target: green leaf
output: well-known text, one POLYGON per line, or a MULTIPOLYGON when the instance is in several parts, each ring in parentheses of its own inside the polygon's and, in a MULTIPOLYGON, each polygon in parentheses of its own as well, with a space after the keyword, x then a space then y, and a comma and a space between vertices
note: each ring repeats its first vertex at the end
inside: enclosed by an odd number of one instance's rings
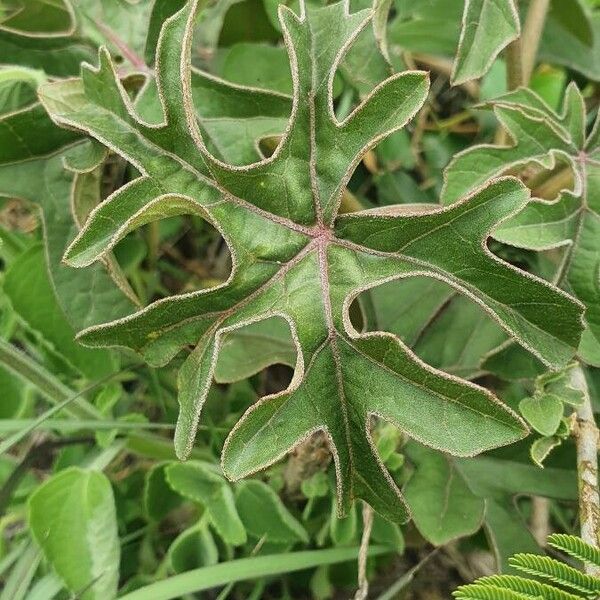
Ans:
POLYGON ((452 83, 456 85, 483 76, 489 69, 493 61, 501 50, 520 35, 520 27, 519 16, 514 0, 465 0, 461 34, 452 76, 452 83))
POLYGON ((477 496, 497 499, 518 494, 536 495, 565 500, 573 500, 577 498, 577 487, 576 474, 570 469, 548 467, 543 471, 533 465, 525 454, 525 462, 521 462, 507 458, 503 459, 486 456, 468 460, 464 459, 458 459, 454 462, 469 486, 477 496))
POLYGON ((309 499, 322 497, 326 496, 329 491, 329 480, 326 473, 323 471, 318 471, 308 478, 303 480, 301 483, 301 490, 304 496, 309 499))
POLYGON ((3 288, 15 311, 33 331, 40 335, 43 341, 58 355, 64 358, 70 366, 82 373, 89 379, 93 379, 108 375, 116 370, 116 362, 109 352, 96 349, 86 348, 74 341, 75 332, 57 302, 52 284, 49 279, 41 245, 34 245, 14 261, 5 276, 3 288))
POLYGON ((600 14, 596 11, 592 11, 585 0, 553 0, 544 26, 539 50, 540 58, 545 61, 558 64, 577 71, 595 81, 600 80, 600 14))
MULTIPOLYGON (((234 582, 284 574, 313 568, 324 565, 354 561, 360 551, 356 548, 337 548, 331 549, 296 552, 238 559, 184 573, 146 586, 122 596, 122 600, 168 600, 181 597, 187 594, 210 589, 234 582)), ((379 546, 369 548, 369 556, 375 556, 383 554, 390 550, 379 546)))
POLYGON ((462 377, 471 379, 481 374, 480 362, 482 357, 506 340, 506 335, 502 329, 480 309, 478 305, 461 296, 456 296, 428 327, 423 332, 414 346, 414 350, 425 362, 446 372, 462 377))
POLYGON ((272 318, 261 322, 252 324, 238 330, 227 333, 223 336, 222 346, 215 369, 214 377, 218 383, 229 383, 248 378, 271 365, 279 363, 294 366, 296 362, 296 351, 288 324, 283 318, 272 318), (249 353, 248 348, 253 349, 249 353))
POLYGON ((291 95, 293 86, 289 64, 285 50, 280 47, 247 43, 240 43, 231 47, 228 52, 223 64, 221 74, 223 78, 230 82, 245 86, 278 92, 291 95))
POLYGON ((31 406, 30 394, 31 388, 27 385, 23 385, 23 382, 10 371, 2 366, 0 366, 0 387, 3 391, 3 400, 0 406, 0 419, 6 423, 6 420, 23 417, 31 406))
POLYGON ((222 477, 201 463, 197 462, 175 463, 166 468, 166 478, 171 488, 179 494, 204 506, 210 523, 225 542, 234 545, 240 545, 246 542, 246 532, 236 509, 234 497, 229 485, 222 477))
POLYGON ((560 398, 553 394, 543 393, 521 400, 519 407, 521 413, 530 425, 537 431, 545 436, 551 436, 556 432, 560 424, 563 414, 564 409, 563 404, 560 398))
POLYGON ((75 272, 60 262, 68 241, 80 230, 71 212, 71 206, 76 206, 76 195, 82 188, 82 179, 87 179, 87 174, 72 172, 66 169, 64 163, 73 163, 81 156, 89 153, 89 144, 73 145, 79 138, 74 133, 61 130, 54 125, 39 103, 0 117, 0 196, 21 199, 41 207, 47 261, 51 280, 61 309, 73 327, 78 328, 127 314, 136 306, 127 291, 120 289, 107 271, 105 264, 97 264, 87 271, 75 272), (98 302, 97 298, 103 298, 104 302, 98 302))
POLYGON ((455 292, 449 286, 433 278, 419 277, 413 277, 396 281, 391 281, 369 290, 373 309, 374 329, 385 331, 395 334, 411 347, 416 343, 426 327, 450 300, 455 292))
POLYGON ((402 531, 398 525, 394 523, 392 523, 375 513, 373 517, 373 521, 371 537, 374 542, 391 547, 399 554, 404 554, 405 542, 402 531))
POLYGON ((579 351, 580 357, 589 364, 600 365, 600 292, 596 275, 600 266, 600 251, 596 242, 600 234, 600 198, 597 193, 600 167, 596 159, 600 152, 597 126, 586 138, 585 125, 587 117, 582 96, 575 84, 571 84, 566 92, 562 114, 557 114, 530 90, 516 90, 493 103, 494 112, 513 140, 510 146, 475 146, 457 155, 447 168, 442 196, 445 203, 450 204, 466 192, 510 169, 522 168, 532 162, 546 169, 559 168, 573 170, 575 183, 572 189, 563 189, 556 200, 534 199, 520 214, 509 219, 494 231, 494 237, 500 241, 524 248, 541 251, 565 246, 565 254, 556 274, 556 280, 586 306, 585 320, 587 326, 579 351))
POLYGON ((548 437, 543 437, 539 438, 532 443, 530 450, 530 455, 533 462, 542 469, 543 467, 543 463, 549 455, 554 449, 562 444, 562 438, 555 436, 550 436, 548 437))
POLYGON ((67 35, 71 33, 75 26, 73 10, 68 0, 57 0, 50 2, 46 0, 28 0, 24 2, 19 2, 20 6, 1 22, 2 27, 8 29, 25 33, 41 35, 67 35))
POLYGON ((421 275, 443 280, 478 302, 513 337, 548 364, 560 367, 570 359, 579 341, 581 307, 557 289, 498 260, 483 247, 491 228, 526 205, 528 197, 524 185, 511 178, 502 179, 447 209, 433 208, 424 213, 389 216, 365 212, 337 217, 339 200, 357 162, 374 143, 404 126, 427 98, 427 75, 418 71, 396 74, 378 85, 343 122, 333 116, 331 86, 338 62, 353 37, 370 22, 371 10, 348 14, 344 3, 307 8, 299 16, 282 6, 279 13, 289 51, 294 87, 293 111, 285 134, 273 156, 242 168, 223 163, 207 150, 190 99, 189 47, 198 2, 191 1, 164 23, 157 49, 157 79, 163 102, 164 120, 151 126, 137 119, 107 53, 101 50, 98 69, 84 66, 81 79, 45 85, 40 95, 54 122, 86 132, 133 163, 141 174, 96 208, 64 256, 72 266, 84 267, 101 258, 129 231, 155 219, 189 212, 206 218, 222 232, 235 262, 227 282, 214 288, 163 299, 130 316, 82 331, 79 340, 91 346, 125 346, 140 352, 151 364, 165 364, 185 346, 195 345, 179 372, 180 413, 175 438, 178 456, 186 457, 191 451, 224 333, 278 314, 288 321, 297 347, 295 375, 287 391, 261 399, 237 422, 224 447, 222 459, 224 474, 235 480, 267 467, 316 430, 326 431, 336 465, 339 507, 345 514, 354 498, 362 498, 394 523, 408 518, 398 489, 377 460, 368 426, 372 415, 380 416, 426 444, 464 457, 520 439, 526 432, 523 422, 483 388, 444 375, 419 361, 395 336, 378 333, 360 334, 352 327, 347 313, 351 300, 360 292, 392 279, 421 275))
POLYGON ((498 571, 511 572, 508 560, 516 552, 524 550, 534 553, 541 552, 539 546, 529 530, 527 523, 517 508, 513 498, 503 498, 499 499, 486 499, 485 530, 496 559, 498 571))
POLYGON ((97 41, 98 45, 104 43, 108 44, 114 56, 120 56, 134 67, 138 69, 143 68, 143 61, 137 55, 142 54, 146 43, 146 36, 153 2, 149 0, 138 0, 134 2, 116 2, 112 0, 77 0, 74 6, 80 25, 80 35, 97 41))
POLYGON ((73 75, 78 72, 81 61, 89 60, 92 56, 91 47, 85 42, 75 35, 76 25, 72 8, 69 0, 58 0, 51 2, 43 0, 28 0, 24 2, 19 2, 18 10, 11 11, 8 17, 0 22, 0 62, 9 61, 11 65, 17 65, 45 71, 48 75, 63 76, 73 75))
POLYGON ((79 594, 82 600, 105 600, 116 597, 119 572, 119 559, 120 551, 114 501, 111 485, 104 474, 94 471, 87 471, 73 467, 60 472, 42 484, 30 497, 28 520, 31 531, 49 563, 65 583, 68 589, 75 594, 79 594))
MULTIPOLYGON (((498 568, 504 570, 508 569, 508 558, 517 551, 542 552, 528 529, 528 525, 516 506, 515 496, 524 494, 571 501, 577 499, 577 480, 575 472, 569 468, 547 467, 543 470, 531 464, 528 454, 524 452, 523 462, 516 460, 514 456, 496 457, 488 456, 467 460, 455 460, 456 467, 472 491, 481 498, 485 499, 486 507, 484 525, 498 563, 498 568)), ((525 451, 527 446, 521 445, 525 451)))
POLYGON ((168 462, 162 462, 154 465, 145 473, 143 499, 145 514, 152 520, 159 521, 163 519, 167 514, 181 503, 181 496, 173 491, 166 478, 166 470, 170 463, 168 462))
POLYGON ((356 541, 357 533, 357 513, 356 506, 353 506, 346 516, 341 516, 337 514, 335 499, 332 499, 332 507, 330 519, 330 535, 332 540, 335 545, 349 545, 356 541))
POLYGON ((394 3, 398 8, 396 17, 388 28, 388 36, 389 42, 409 51, 446 55, 454 55, 459 39, 460 33, 461 15, 463 11, 463 2, 448 2, 448 0, 423 0, 417 3, 406 0, 394 3))
POLYGON ((443 545, 454 539, 475 533, 481 526, 485 507, 484 500, 473 493, 449 457, 414 443, 409 443, 404 450, 415 467, 415 472, 404 488, 404 492, 416 526, 425 539, 435 545, 443 545))
MULTIPOLYGON (((242 165, 254 162, 263 157, 259 149, 259 143, 262 139, 280 135, 285 131, 292 104, 290 96, 284 94, 247 88, 233 84, 197 70, 191 70, 192 98, 205 144, 216 157, 236 165, 242 165)), ((156 124, 161 123, 163 116, 156 81, 152 78, 136 98, 136 108, 141 118, 156 124)))
POLYGON ((292 544, 300 542, 308 543, 308 536, 304 528, 291 514, 281 501, 277 494, 268 485, 256 480, 248 480, 239 483, 237 487, 235 497, 236 506, 241 519, 248 533, 259 540, 264 538, 264 541, 279 544, 292 544))
POLYGON ((173 542, 169 548, 168 555, 171 565, 175 573, 181 573, 202 567, 213 565, 218 563, 218 550, 214 540, 208 528, 204 525, 199 523, 183 531, 173 542))
POLYGON ((45 74, 41 71, 24 67, 4 67, 0 69, 0 114, 10 113, 24 106, 34 103, 36 100, 36 90, 38 85, 46 80, 45 74))

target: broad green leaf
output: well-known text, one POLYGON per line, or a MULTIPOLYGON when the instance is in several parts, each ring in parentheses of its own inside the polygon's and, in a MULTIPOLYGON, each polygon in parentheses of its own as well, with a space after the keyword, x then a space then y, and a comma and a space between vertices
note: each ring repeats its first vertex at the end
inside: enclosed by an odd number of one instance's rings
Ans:
POLYGON ((585 125, 587 117, 582 96, 575 85, 571 84, 566 92, 562 114, 557 114, 530 90, 517 90, 494 102, 494 112, 513 140, 510 146, 475 146, 457 155, 448 167, 442 197, 446 205, 454 202, 464 194, 498 175, 533 162, 545 168, 573 169, 575 183, 573 189, 564 189, 555 200, 535 199, 518 215, 508 220, 495 230, 494 238, 516 246, 536 250, 544 250, 565 246, 565 253, 555 279, 586 306, 585 321, 587 326, 579 351, 581 359, 594 365, 600 364, 600 288, 597 283, 597 274, 600 267, 600 251, 596 242, 600 235, 600 197, 597 192, 600 175, 598 126, 586 138, 585 125))
POLYGON ((168 555, 171 566, 175 573, 180 573, 201 567, 213 565, 218 563, 218 550, 214 540, 208 528, 204 524, 198 523, 182 532, 172 543, 168 551, 168 555))
POLYGON ((50 2, 43 0, 21 0, 13 7, 17 10, 9 12, 8 17, 0 20, 0 64, 20 65, 24 67, 43 70, 49 75, 60 76, 74 75, 78 72, 81 61, 89 60, 92 56, 91 46, 75 33, 76 26, 75 17, 69 0, 58 0, 50 2))
MULTIPOLYGON (((344 81, 351 85, 361 99, 369 94, 373 88, 384 80, 394 72, 390 62, 389 53, 387 49, 387 23, 391 0, 374 1, 370 0, 354 0, 351 4, 353 10, 364 9, 373 9, 373 15, 371 25, 364 28, 353 41, 339 65, 338 74, 342 76, 344 81)), ((345 94, 349 93, 352 90, 346 89, 345 94)))
POLYGON ((1 26, 6 29, 30 34, 43 35, 67 35, 73 32, 75 25, 73 10, 68 0, 56 0, 52 1, 44 0, 20 0, 6 18, 0 21, 1 26))
POLYGON ((149 0, 137 0, 133 2, 109 0, 76 0, 74 6, 80 25, 79 35, 92 39, 99 45, 108 44, 114 55, 120 56, 134 67, 143 69, 143 62, 141 58, 146 42, 146 37, 153 1, 149 0))
POLYGON ((450 287, 442 282, 432 278, 420 277, 413 277, 402 280, 387 282, 370 290, 371 301, 373 309, 372 319, 373 323, 370 329, 387 331, 398 336, 408 345, 413 347, 427 326, 450 300, 454 293, 450 287))
POLYGON ((480 77, 485 74, 500 51, 509 43, 520 35, 520 28, 519 15, 514 0, 465 0, 461 34, 452 77, 452 82, 456 85, 472 79, 480 77))
POLYGON ((577 482, 575 472, 571 469, 548 467, 543 471, 531 464, 505 458, 486 456, 470 460, 458 459, 455 463, 459 471, 475 494, 482 497, 499 498, 521 494, 537 495, 564 500, 573 500, 577 498, 577 482))
POLYGON ((337 514, 335 499, 333 499, 330 520, 330 535, 332 540, 335 545, 348 545, 356 541, 358 529, 356 505, 343 517, 337 514))
POLYGON ((23 417, 24 413, 27 413, 31 405, 30 396, 31 388, 25 384, 10 371, 4 367, 0 365, 0 387, 3 391, 3 398, 0 407, 0 419, 5 420, 23 417))
POLYGON ((40 207, 45 240, 46 254, 50 276, 61 309, 73 327, 77 328, 127 314, 135 306, 128 294, 128 290, 121 290, 110 276, 104 264, 98 264, 88 271, 75 272, 61 263, 62 255, 68 242, 79 229, 71 212, 71 207, 81 189, 81 183, 89 175, 66 170, 64 162, 76 161, 80 154, 89 152, 87 143, 73 146, 79 139, 74 133, 57 129, 39 103, 0 117, 0 196, 19 198, 40 207))
POLYGON ((529 196, 522 184, 511 178, 501 179, 447 209, 429 208, 425 213, 388 216, 364 212, 337 217, 339 201, 357 162, 374 143, 404 126, 426 99, 428 87, 426 74, 416 71, 397 74, 379 84, 343 122, 333 115, 331 86, 338 62, 352 38, 370 22, 371 10, 348 13, 344 2, 318 8, 306 5, 299 15, 282 6, 279 13, 288 47, 294 84, 293 109, 285 134, 273 156, 241 168, 222 162, 207 150, 189 94, 192 86, 188 55, 197 4, 192 0, 165 22, 157 48, 157 79, 164 110, 163 121, 150 125, 137 118, 107 53, 101 50, 98 68, 84 66, 81 79, 44 85, 40 97, 55 123, 86 132, 136 165, 141 176, 124 186, 95 209, 64 257, 73 266, 84 267, 103 257, 127 232, 153 220, 183 213, 198 214, 216 225, 228 244, 235 263, 229 279, 218 287, 163 299, 130 316, 82 331, 79 340, 91 346, 126 346, 139 352, 152 364, 165 364, 187 345, 195 346, 179 372, 180 413, 174 442, 180 458, 190 454, 224 334, 275 315, 287 319, 297 348, 296 372, 287 391, 263 398, 247 411, 227 439, 222 456, 223 472, 235 480, 274 464, 303 439, 320 429, 326 432, 335 461, 340 509, 345 514, 354 498, 360 497, 393 522, 408 517, 398 489, 377 460, 368 426, 372 415, 380 416, 422 442, 462 457, 518 440, 527 432, 522 421, 483 388, 444 375, 419 361, 394 335, 357 333, 347 315, 353 297, 388 280, 419 275, 441 279, 479 303, 507 333, 549 365, 561 366, 571 358, 579 340, 581 307, 559 290, 496 259, 483 247, 492 227, 525 207, 529 196))
POLYGON ((39 84, 46 80, 45 74, 39 70, 22 67, 2 67, 0 70, 0 114, 4 114, 12 112, 24 106, 32 104, 36 101, 36 91, 39 84))
POLYGON ((507 560, 516 552, 543 553, 530 531, 527 523, 517 508, 512 498, 504 498, 502 499, 490 499, 486 500, 485 528, 490 544, 495 556, 498 570, 504 572, 513 572, 507 560))
POLYGON ((280 47, 247 43, 239 43, 230 48, 224 61, 221 72, 222 77, 228 81, 241 85, 288 94, 291 94, 293 85, 289 64, 285 50, 280 47))
POLYGON ((215 380, 220 383, 228 383, 248 378, 269 366, 276 363, 285 364, 293 367, 296 362, 296 350, 290 332, 288 323, 280 318, 273 318, 261 322, 249 325, 241 329, 225 334, 223 338, 222 346, 215 369, 215 380))
POLYGON ((234 497, 229 484, 222 477, 199 462, 190 462, 182 464, 176 463, 166 467, 166 478, 171 488, 179 494, 200 504, 205 508, 210 523, 225 542, 234 545, 240 545, 246 542, 246 533, 236 509, 234 497))
POLYGON ((448 373, 471 379, 481 374, 482 370, 480 366, 481 358, 494 349, 506 339, 506 335, 498 325, 485 314, 476 304, 461 296, 455 296, 442 313, 424 330, 414 347, 415 352, 426 362, 448 373))
POLYGON ((545 366, 541 361, 521 347, 509 340, 508 342, 501 345, 486 355, 481 362, 481 366, 484 370, 493 374, 507 381, 511 381, 523 379, 533 379, 547 370, 545 366))
POLYGON ((521 413, 526 420, 536 431, 545 436, 551 436, 556 432, 563 416, 563 404, 560 398, 553 394, 545 393, 526 398, 520 401, 519 408, 521 413))
MULTIPOLYGON (((259 142, 265 138, 281 135, 285 130, 292 106, 291 97, 284 94, 247 88, 227 82, 208 74, 194 69, 191 73, 192 96, 203 138, 208 148, 216 157, 236 165, 249 164, 262 158, 259 148, 259 142)), ((159 124, 162 119, 162 110, 155 80, 150 80, 136 100, 136 109, 142 119, 159 124)))
POLYGON ((591 11, 586 0, 553 0, 544 27, 539 50, 540 58, 545 61, 565 66, 569 69, 573 69, 596 81, 600 80, 600 14, 596 11, 591 11))
POLYGON ((173 491, 166 478, 166 470, 170 463, 168 462, 162 462, 154 465, 149 469, 145 475, 143 497, 144 511, 149 518, 156 521, 160 521, 172 510, 181 504, 182 500, 181 496, 173 491))
POLYGON ((543 468, 543 463, 553 449, 559 446, 562 442, 561 438, 554 436, 550 436, 548 437, 543 437, 539 438, 532 443, 530 450, 530 455, 533 462, 541 468, 543 468))
POLYGON ((405 543, 403 534, 401 528, 396 524, 388 521, 376 513, 373 515, 373 521, 371 537, 374 542, 391 547, 399 554, 404 554, 405 543))
POLYGON ((235 497, 237 510, 248 533, 259 540, 264 538, 264 542, 289 545, 299 542, 308 543, 308 535, 302 526, 287 509, 272 488, 257 480, 247 480, 240 483, 237 487, 235 497))
POLYGON ((417 2, 410 0, 401 0, 396 3, 397 15, 388 28, 388 37, 389 43, 413 52, 421 52, 430 54, 454 56, 460 34, 461 16, 463 10, 463 2, 440 0, 424 0, 417 2))
POLYGON ((301 490, 304 496, 309 499, 327 496, 330 488, 329 483, 329 479, 324 471, 318 471, 308 478, 303 480, 301 483, 301 490))
POLYGON ((472 492, 450 458, 440 453, 411 442, 403 449, 415 467, 415 471, 404 489, 405 495, 411 509, 415 525, 426 540, 435 545, 442 545, 454 539, 472 534, 478 530, 482 523, 484 511, 484 501, 472 492))
POLYGON ((54 290, 48 276, 41 245, 34 245, 17 259, 13 263, 4 278, 3 289, 16 312, 33 331, 39 335, 52 351, 89 379, 93 379, 108 375, 116 370, 116 362, 109 352, 86 348, 74 341, 75 332, 56 300, 54 290))
POLYGON ((72 467, 53 476, 39 487, 30 497, 28 520, 30 529, 49 563, 64 582, 69 590, 84 600, 106 600, 116 597, 118 581, 120 551, 113 494, 111 486, 106 476, 99 472, 72 467))
POLYGON ((575 472, 571 469, 547 467, 543 470, 531 463, 526 453, 523 462, 518 461, 511 457, 489 456, 468 460, 456 460, 455 465, 471 490, 486 502, 484 526, 497 560, 499 569, 508 570, 508 557, 526 547, 528 552, 541 553, 540 548, 531 534, 524 518, 520 513, 515 503, 515 496, 525 494, 565 500, 575 500, 577 496, 577 481, 575 472))

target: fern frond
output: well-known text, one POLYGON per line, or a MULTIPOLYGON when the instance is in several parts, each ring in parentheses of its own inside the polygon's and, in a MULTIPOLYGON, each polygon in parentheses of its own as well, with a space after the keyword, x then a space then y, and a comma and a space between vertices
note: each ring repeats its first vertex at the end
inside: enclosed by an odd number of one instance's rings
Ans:
POLYGON ((561 590, 550 585, 519 576, 511 575, 494 575, 483 577, 477 580, 477 584, 483 584, 511 590, 525 595, 529 598, 543 598, 543 600, 582 600, 582 596, 561 590))
POLYGON ((460 587, 453 593, 454 597, 460 600, 546 600, 541 596, 532 596, 528 594, 523 594, 509 589, 498 587, 493 585, 483 584, 479 582, 460 587))
POLYGON ((532 554, 517 554, 509 559, 509 563, 512 567, 524 572, 538 577, 547 579, 580 592, 587 596, 595 598, 600 592, 600 579, 592 577, 581 572, 576 569, 549 557, 532 554))
POLYGON ((580 537, 564 534, 553 534, 548 537, 548 544, 553 547, 564 552, 573 557, 584 562, 588 562, 600 567, 600 549, 586 543, 580 537))

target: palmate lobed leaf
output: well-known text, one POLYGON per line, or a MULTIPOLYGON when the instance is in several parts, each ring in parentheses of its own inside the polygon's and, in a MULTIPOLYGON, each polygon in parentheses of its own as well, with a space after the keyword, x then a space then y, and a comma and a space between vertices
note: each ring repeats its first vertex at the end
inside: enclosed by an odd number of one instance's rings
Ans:
POLYGON ((491 103, 495 114, 513 139, 510 145, 482 145, 473 147, 455 156, 446 171, 442 199, 445 204, 450 204, 492 178, 530 163, 536 163, 544 168, 572 170, 574 183, 563 188, 554 200, 533 198, 525 210, 501 225, 493 234, 496 239, 515 246, 535 250, 545 250, 564 247, 565 252, 556 274, 556 282, 569 291, 586 306, 585 318, 586 326, 579 350, 579 356, 583 361, 595 366, 600 365, 600 286, 598 275, 600 268, 600 253, 597 242, 600 232, 600 197, 597 183, 600 179, 600 122, 596 123, 592 131, 586 136, 587 115, 582 95, 575 84, 571 84, 566 91, 562 113, 558 114, 547 106, 542 99, 529 89, 518 89, 491 103))
POLYGON ((165 364, 184 346, 195 345, 179 372, 180 413, 175 436, 176 453, 182 458, 189 456, 224 334, 278 314, 288 322, 297 348, 296 370, 288 390, 263 398, 248 410, 229 435, 222 455, 223 472, 232 479, 244 477, 275 462, 317 430, 326 432, 335 461, 340 512, 345 513, 355 497, 362 498, 390 520, 403 522, 409 514, 399 491, 379 459, 369 432, 373 415, 387 420, 427 445, 464 457, 522 438, 527 430, 521 419, 486 390, 424 365, 395 335, 381 333, 359 334, 348 319, 349 304, 362 291, 395 278, 426 275, 446 282, 481 305, 511 335, 550 366, 560 366, 570 359, 578 342, 582 308, 561 291, 498 260, 484 245, 492 228, 524 207, 529 197, 523 185, 514 178, 501 178, 449 208, 434 208, 425 213, 387 216, 368 211, 338 218, 337 209, 344 187, 362 155, 379 140, 405 125, 424 102, 429 87, 426 73, 415 71, 394 75, 378 85, 342 123, 333 114, 331 92, 333 77, 344 52, 372 16, 368 10, 350 14, 346 2, 319 8, 303 8, 299 16, 284 6, 278 10, 295 83, 291 115, 286 133, 272 157, 240 168, 223 163, 207 150, 192 106, 189 46, 198 2, 191 1, 164 23, 157 49, 157 83, 164 112, 163 123, 146 124, 134 113, 107 53, 101 50, 99 68, 84 66, 81 79, 47 85, 40 93, 45 107, 57 124, 85 131, 129 160, 142 174, 107 199, 92 214, 64 257, 73 265, 83 267, 102 257, 129 231, 149 221, 180 213, 198 213, 218 227, 232 252, 233 266, 229 280, 217 287, 161 300, 130 316, 84 330, 78 339, 91 346, 124 346, 135 349, 153 364, 165 364))

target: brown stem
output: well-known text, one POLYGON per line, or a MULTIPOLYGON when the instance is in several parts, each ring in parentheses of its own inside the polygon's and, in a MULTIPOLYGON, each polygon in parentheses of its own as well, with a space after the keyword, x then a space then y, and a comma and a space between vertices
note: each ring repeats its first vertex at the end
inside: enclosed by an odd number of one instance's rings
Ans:
POLYGON ((354 597, 354 600, 366 600, 368 595, 369 585, 367 577, 367 557, 373 521, 373 510, 368 504, 363 503, 363 531, 358 559, 358 583, 359 587, 354 597))
POLYGON ((566 166, 551 173, 543 172, 538 179, 533 179, 528 182, 529 187, 531 188, 533 197, 551 200, 555 199, 563 189, 572 189, 574 184, 574 176, 573 171, 570 167, 566 166))
POLYGON ((546 544, 546 539, 550 533, 549 524, 549 500, 546 498, 535 496, 532 499, 532 511, 530 523, 531 532, 538 544, 543 548, 546 544))
POLYGON ((523 75, 522 54, 522 47, 521 38, 517 38, 506 47, 505 53, 507 73, 507 86, 509 91, 517 88, 525 84, 523 75))
POLYGON ((549 8, 550 0, 531 0, 529 6, 523 29, 521 38, 522 42, 522 61, 522 74, 524 85, 527 85, 529 81, 534 68, 541 37, 549 8))
MULTIPOLYGON (((598 430, 594 418, 589 391, 583 371, 579 365, 573 369, 571 377, 572 386, 582 392, 584 400, 576 412, 577 419, 574 431, 577 453, 577 465, 579 496, 579 505, 581 538, 589 544, 599 548, 600 500, 598 481, 598 460, 597 456, 598 440, 598 430)), ((586 572, 600 577, 600 568, 586 563, 586 572)))

